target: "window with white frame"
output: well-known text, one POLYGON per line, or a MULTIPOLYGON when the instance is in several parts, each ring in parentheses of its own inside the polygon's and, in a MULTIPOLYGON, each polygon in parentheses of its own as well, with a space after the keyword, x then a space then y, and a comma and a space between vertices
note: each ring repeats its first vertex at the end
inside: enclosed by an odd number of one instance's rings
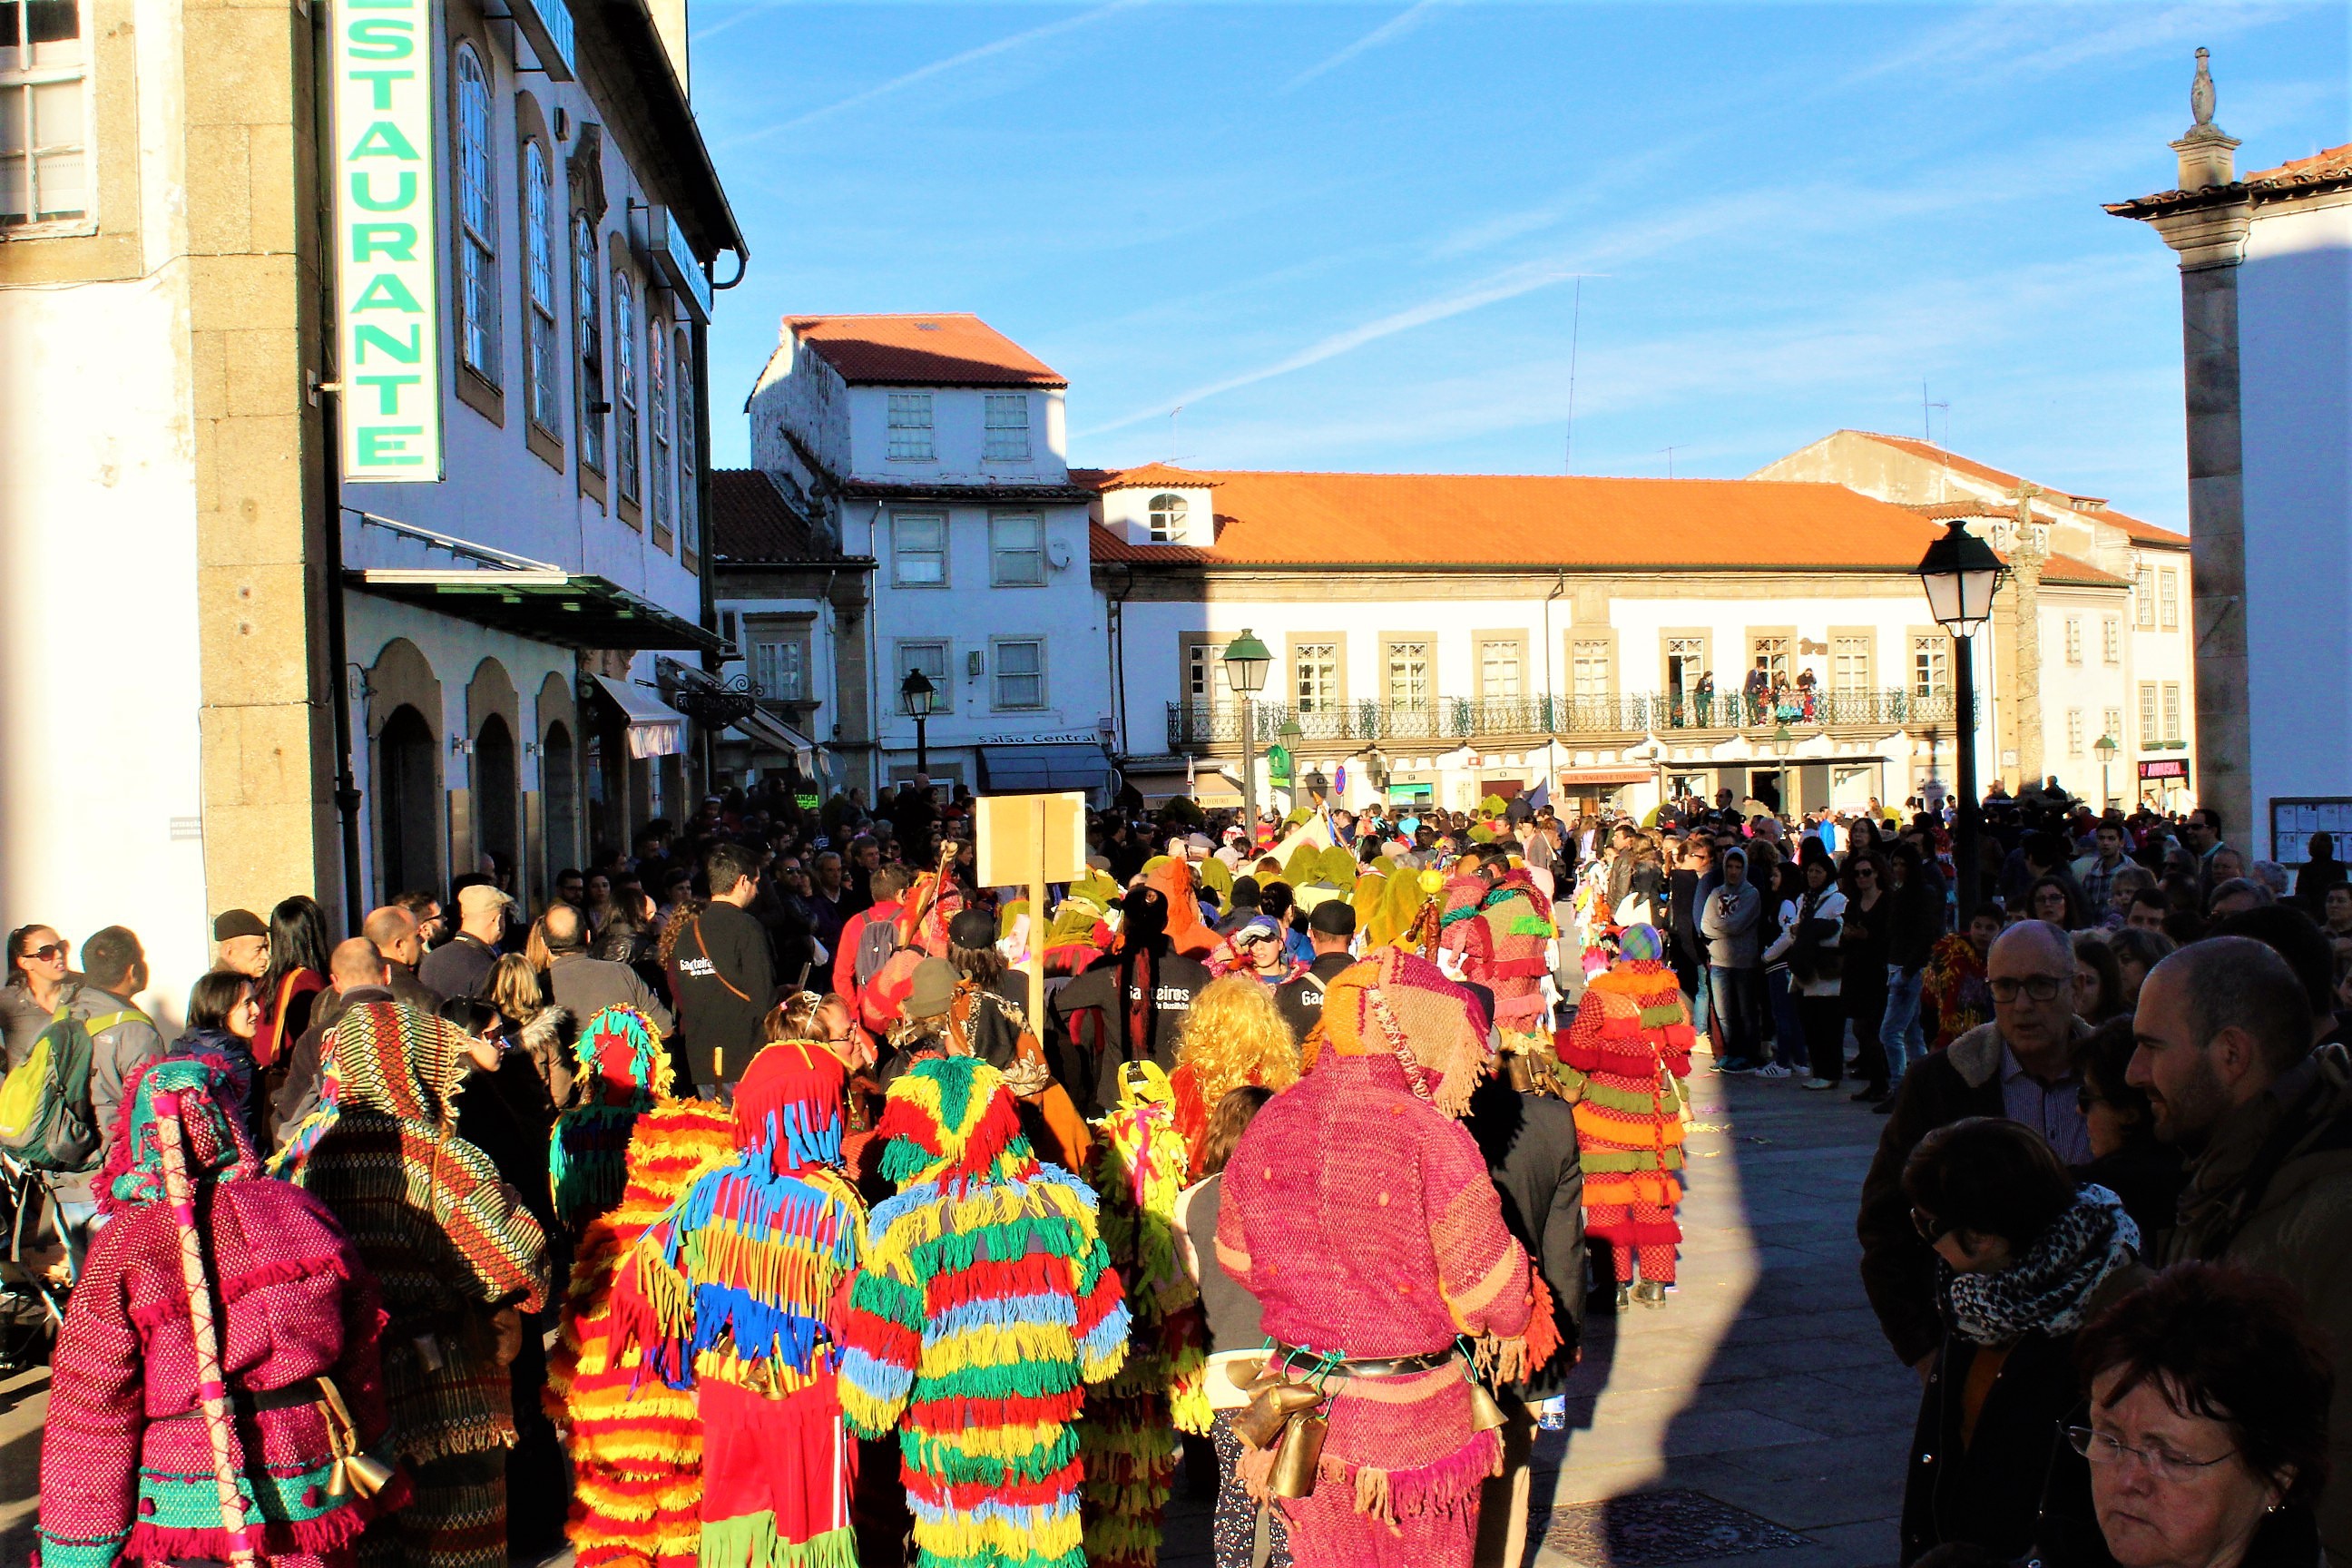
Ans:
POLYGON ((2143 683, 2138 687, 2140 732, 2139 742, 2143 748, 2157 744, 2162 738, 2159 721, 2158 688, 2155 683, 2143 683))
POLYGON ((1769 687, 1777 688, 1787 684, 1790 679, 1790 638, 1779 636, 1757 637, 1753 642, 1753 667, 1764 673, 1769 687))
POLYGON ((1517 638, 1483 639, 1480 645, 1481 692, 1487 698, 1517 699, 1523 695, 1521 667, 1521 644, 1517 638))
POLYGON ((2166 683, 2162 688, 2164 736, 2168 745, 2182 740, 2182 687, 2176 683, 2166 683))
POLYGON ((1027 461, 1031 456, 1029 417, 1031 402, 1026 393, 984 394, 984 461, 1027 461))
POLYGON ((2113 740, 2119 749, 2126 743, 2123 730, 2123 710, 2118 708, 2109 708, 2103 710, 2102 738, 2113 740))
POLYGON ((1171 493, 1163 493, 1152 497, 1148 509, 1149 539, 1154 542, 1171 542, 1181 541, 1184 535, 1189 506, 1184 497, 1171 493))
POLYGON ((2083 629, 2081 616, 2069 615, 2063 621, 2063 647, 2065 662, 2070 665, 2080 665, 2083 661, 2083 629))
POLYGON ((1196 703, 1209 703, 1215 696, 1213 672, 1217 664, 1217 647, 1208 640, 1193 640, 1185 645, 1185 692, 1188 700, 1196 703))
POLYGON ((956 704, 948 672, 949 643, 943 640, 900 641, 897 646, 898 681, 900 687, 909 674, 919 668, 935 689, 934 717, 952 713, 956 704))
POLYGON ((457 295, 459 348, 462 363, 495 384, 500 380, 493 165, 491 148, 491 89, 484 68, 471 44, 460 42, 455 52, 456 121, 458 182, 457 234, 459 286, 457 295))
POLYGON ((1831 689, 1834 692, 1854 694, 1865 693, 1871 689, 1871 668, 1872 638, 1863 635, 1842 635, 1832 639, 1831 689))
POLYGON ((990 519, 992 584, 999 586, 1042 586, 1045 580, 1042 519, 1033 515, 993 516, 990 519))
POLYGON ((1942 694, 1950 691, 1949 640, 1944 634, 1921 634, 1912 638, 1911 689, 1913 697, 1925 698, 1942 694))
POLYGON ((805 624, 761 625, 754 622, 749 629, 748 660, 751 676, 763 699, 789 703, 807 700, 810 638, 805 624))
POLYGON ((892 393, 887 395, 887 459, 892 460, 929 461, 935 457, 932 397, 929 393, 892 393))
POLYGON ((2066 752, 2069 757, 2079 757, 2084 754, 2084 711, 2078 708, 2069 708, 2065 716, 2066 752))
POLYGON ((2113 666, 2121 663, 2122 634, 2120 617, 2109 616, 2102 619, 2102 652, 2103 663, 2113 666))
POLYGON ((1429 643, 1423 640, 1395 641, 1388 645, 1387 668, 1387 700, 1392 707, 1416 710, 1430 707, 1432 692, 1429 643))
POLYGON ((892 537, 895 584, 902 586, 932 587, 947 585, 947 518, 942 514, 900 512, 892 517, 892 537))
POLYGON ((0 228, 88 219, 94 193, 86 125, 88 59, 80 6, 73 0, 0 0, 0 228))
POLYGON ((626 274, 614 273, 614 309, 616 470, 620 493, 625 499, 636 500, 642 489, 640 439, 640 394, 637 365, 637 323, 634 289, 626 274))
POLYGON ((1608 698, 1611 694, 1611 644, 1605 640, 1578 640, 1573 643, 1570 651, 1571 693, 1578 698, 1608 698))
POLYGON ((2134 573, 2134 601, 2136 624, 2142 628, 2153 627, 2156 624, 2155 590, 2155 571, 2152 565, 2143 563, 2136 565, 2134 573))
POLYGON ((524 154, 525 222, 528 307, 527 313, 526 372, 529 417, 551 435, 561 431, 561 417, 558 385, 559 329, 555 300, 556 283, 552 228, 552 172, 545 143, 534 139, 526 143, 524 154))
POLYGON ((2179 574, 2173 569, 2162 569, 2158 573, 2158 613, 2160 628, 2166 630, 2179 629, 2179 574))
POLYGON ((676 333, 673 374, 677 386, 677 458, 679 477, 677 504, 679 546, 682 556, 699 552, 698 437, 691 341, 688 331, 682 328, 676 333))
POLYGON ((646 388, 650 415, 651 449, 649 511, 655 529, 667 531, 669 522, 669 500, 673 450, 672 407, 670 397, 669 334, 667 324, 657 317, 651 321, 647 334, 646 388))
POLYGON ((1003 710, 1037 710, 1045 707, 1044 645, 1040 639, 1002 639, 992 642, 992 708, 1003 710))
POLYGON ((1337 644, 1326 641, 1298 643, 1296 647, 1296 690, 1297 710, 1301 712, 1328 711, 1337 707, 1339 700, 1339 674, 1337 644))
POLYGON ((574 306, 578 358, 577 395, 581 408, 581 462, 601 472, 606 463, 604 416, 609 410, 605 402, 601 297, 601 261, 594 221, 584 212, 575 215, 573 225, 574 306))

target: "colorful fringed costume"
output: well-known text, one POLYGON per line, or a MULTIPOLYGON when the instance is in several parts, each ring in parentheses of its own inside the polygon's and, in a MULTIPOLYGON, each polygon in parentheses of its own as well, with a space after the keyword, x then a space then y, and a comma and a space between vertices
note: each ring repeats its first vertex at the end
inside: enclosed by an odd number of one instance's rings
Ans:
POLYGON ((264 1563, 287 1568, 324 1568, 351 1563, 354 1540, 371 1518, 406 1500, 405 1478, 369 1499, 339 1478, 343 1457, 378 1446, 387 1426, 379 1362, 380 1311, 374 1280, 348 1237, 319 1201, 282 1183, 264 1180, 222 1074, 196 1058, 150 1063, 127 1082, 109 1164, 96 1185, 100 1209, 110 1216, 93 1242, 57 1343, 40 1454, 38 1553, 46 1568, 91 1568, 230 1558, 204 1390, 219 1388, 247 1418, 233 1423, 227 1444, 237 1492, 256 1511, 247 1535, 264 1563), (194 1201, 185 1221, 197 1228, 215 1335, 202 1342, 194 1331, 180 1215, 166 1194, 160 1144, 162 1118, 173 1119, 194 1201), (351 1424, 328 1404, 327 1382, 351 1424))
POLYGON ((577 1252, 545 1394, 548 1414, 564 1427, 574 1479, 567 1531, 579 1568, 691 1568, 698 1560, 700 1531, 702 1426, 693 1397, 648 1374, 641 1350, 617 1349, 611 1341, 613 1286, 630 1247, 704 1174, 732 1163, 737 1157, 732 1114, 713 1103, 691 1100, 654 1107, 636 1115, 625 1154, 626 1185, 618 1205, 588 1223, 577 1252))
POLYGON ((1551 942, 1557 934, 1549 904, 1524 868, 1514 868, 1490 887, 1477 876, 1455 877, 1445 887, 1445 910, 1440 923, 1439 948, 1458 954, 1465 978, 1488 988, 1495 995, 1495 1026, 1506 1036, 1548 1036, 1550 1024, 1541 982, 1552 972, 1551 942))
POLYGON ((651 1368, 673 1388, 694 1387, 703 1423, 701 1563, 708 1568, 857 1568, 849 1500, 856 1479, 856 1449, 844 1434, 835 1371, 839 1352, 826 1315, 857 1260, 864 1213, 854 1189, 839 1170, 843 1066, 820 1042, 782 1041, 761 1049, 737 1088, 733 1107, 737 1159, 699 1177, 633 1247, 615 1291, 614 1344, 644 1350, 651 1368))
POLYGON ((1129 1318, 1097 1228, 1095 1194, 1075 1175, 1038 1162, 1022 1135, 1013 1099, 997 1070, 970 1057, 920 1061, 891 1088, 880 1131, 889 1141, 882 1167, 901 1192, 875 1209, 843 1331, 842 1405, 854 1429, 874 1437, 899 1429, 901 1467, 923 1568, 1083 1568, 1077 1421, 1087 1384, 1116 1374, 1128 1354, 1129 1318))
POLYGON ((397 1003, 371 1003, 348 1011, 327 1038, 320 1109, 292 1131, 272 1167, 321 1201, 348 1231, 379 1281, 389 1321, 382 1344, 394 1452, 412 1468, 416 1500, 370 1527, 362 1560, 400 1562, 413 1568, 504 1568, 506 1551, 505 1450, 516 1440, 509 1381, 494 1318, 502 1309, 538 1312, 546 1298, 546 1240, 537 1222, 513 1202, 488 1155, 455 1134, 457 1096, 468 1071, 467 1037, 452 1025, 397 1003))
POLYGON ((599 1010, 585 1022, 573 1047, 581 1100, 557 1118, 549 1152, 556 1221, 569 1231, 577 1229, 620 1202, 627 1183, 627 1158, 635 1118, 671 1092, 674 1070, 658 1028, 637 1009, 615 1005, 599 1010))
MULTIPOLYGON (((1456 1120, 1486 1066, 1485 1017, 1472 994, 1423 959, 1391 948, 1336 975, 1307 1045, 1307 1074, 1258 1111, 1224 1171, 1215 1247, 1225 1272, 1260 1300, 1264 1330, 1282 1345, 1356 1361, 1446 1355, 1458 1335, 1492 1336, 1517 1352, 1530 1327, 1534 1296, 1528 1259, 1503 1223, 1499 1199, 1477 1145, 1456 1120)), ((1476 1534, 1481 1482, 1500 1471, 1501 1448, 1494 1432, 1478 1429, 1462 1360, 1452 1355, 1425 1371, 1372 1377, 1334 1376, 1316 1491, 1282 1504, 1300 1568, 1466 1568, 1476 1534)), ((1262 1487, 1267 1453, 1244 1457, 1243 1477, 1262 1487)))
POLYGON ((1622 931, 1619 961, 1590 980, 1572 1028, 1563 1033, 1559 1049, 1561 1073, 1575 1108, 1581 1153, 1588 1237, 1613 1244, 1620 1284, 1633 1279, 1638 1256, 1640 1277, 1664 1286, 1675 1280, 1675 1247, 1682 1235, 1673 1215, 1681 1196, 1685 1106, 1694 1034, 1690 1015, 1654 928, 1637 924, 1622 931))
POLYGON ((1212 1420, 1204 1388, 1205 1333, 1197 1288, 1177 1258, 1173 1230, 1175 1205, 1187 1182, 1185 1141, 1175 1124, 1168 1080, 1155 1063, 1142 1062, 1123 1068, 1119 1107, 1093 1124, 1098 1136, 1090 1174, 1099 1199, 1100 1232, 1109 1262, 1125 1285, 1125 1301, 1131 1321, 1129 1355, 1121 1371, 1092 1393, 1079 1426, 1087 1559, 1094 1566, 1156 1563, 1179 1447, 1176 1428, 1205 1434, 1212 1420))

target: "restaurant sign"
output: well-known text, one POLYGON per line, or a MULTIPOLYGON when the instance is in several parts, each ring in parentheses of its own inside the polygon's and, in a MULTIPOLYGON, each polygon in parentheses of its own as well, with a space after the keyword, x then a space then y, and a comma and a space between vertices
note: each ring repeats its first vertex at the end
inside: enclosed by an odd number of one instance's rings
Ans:
POLYGON ((353 481, 439 482, 443 468, 435 168, 436 120, 431 58, 430 0, 338 0, 333 11, 334 248, 337 281, 341 478, 353 481))
POLYGON ((2140 760, 2137 764, 2138 777, 2142 780, 2176 780, 2186 781, 2189 775, 2189 759, 2184 756, 2140 760))

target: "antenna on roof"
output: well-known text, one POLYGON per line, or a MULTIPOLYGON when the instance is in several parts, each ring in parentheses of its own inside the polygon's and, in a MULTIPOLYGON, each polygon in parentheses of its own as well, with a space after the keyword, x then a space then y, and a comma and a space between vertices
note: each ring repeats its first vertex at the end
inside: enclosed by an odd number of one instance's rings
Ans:
POLYGON ((1168 460, 1171 465, 1176 462, 1177 444, 1177 417, 1181 413, 1184 405, 1180 404, 1171 408, 1170 415, 1171 431, 1168 460))
POLYGON ((1573 426, 1579 341, 1580 334, 1580 293, 1583 278, 1580 274, 1576 276, 1574 300, 1572 310, 1571 344, 1564 459, 1564 473, 1573 475, 1573 426))
POLYGON ((1948 441, 1948 425, 1949 405, 1948 401, 1928 402, 1928 382, 1923 377, 1922 385, 1923 422, 1923 436, 1927 444, 1933 446, 1937 444, 1933 433, 1931 410, 1940 409, 1945 412, 1947 423, 1947 437, 1948 441))
POLYGON ((1662 448, 1666 459, 1666 477, 1670 479, 1674 478, 1673 466, 1673 455, 1676 450, 1687 448, 1688 444, 1676 444, 1662 448))

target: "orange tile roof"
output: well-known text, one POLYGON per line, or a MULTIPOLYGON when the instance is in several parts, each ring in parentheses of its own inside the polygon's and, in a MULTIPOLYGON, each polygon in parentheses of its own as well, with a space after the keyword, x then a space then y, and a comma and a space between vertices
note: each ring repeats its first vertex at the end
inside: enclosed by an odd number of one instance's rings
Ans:
POLYGON ((2283 185, 2326 176, 2352 173, 2352 143, 2347 143, 2301 159, 2292 160, 2273 168, 2254 172, 2242 176, 2242 183, 2249 184, 2283 185))
POLYGON ((2228 184, 2193 192, 2171 189, 2103 205, 2110 215, 2136 219, 2147 219, 2186 210, 2250 201, 2259 206, 2352 184, 2352 142, 2270 168, 2243 174, 2228 184))
MULTIPOLYGON (((2027 481, 2015 475, 1916 438, 1850 429, 1840 433, 1858 436, 2007 489, 2014 489, 2027 481)), ((2076 514, 2113 523, 2136 542, 2187 550, 2189 537, 2135 518, 2103 504, 2095 510, 2076 514)), ((2105 499, 2089 497, 2042 485, 2043 494, 2057 502, 2105 499)))
POLYGON ((1072 482, 1087 484, 1102 490, 1127 489, 1214 488, 1220 481, 1210 474, 1181 468, 1157 461, 1121 470, 1072 469, 1072 482))
MULTIPOLYGON (((1908 511, 1834 484, 1743 479, 1661 479, 1578 477, 1220 471, 1203 476, 1218 484, 1215 542, 1207 546, 1135 544, 1097 525, 1090 533, 1095 560, 1177 564, 1687 569, 1755 566, 1911 571, 1941 529, 1908 511)), ((1114 471, 1088 476, 1097 489, 1117 489, 1124 475, 1114 471)))
POLYGON ((853 384, 919 385, 978 385, 1066 387, 1066 379, 971 313, 953 312, 936 314, 813 315, 786 317, 782 325, 853 384))
POLYGON ((2045 557, 2042 574, 2043 582, 2118 588, 2130 588, 2128 580, 2072 557, 2054 553, 2045 557))

